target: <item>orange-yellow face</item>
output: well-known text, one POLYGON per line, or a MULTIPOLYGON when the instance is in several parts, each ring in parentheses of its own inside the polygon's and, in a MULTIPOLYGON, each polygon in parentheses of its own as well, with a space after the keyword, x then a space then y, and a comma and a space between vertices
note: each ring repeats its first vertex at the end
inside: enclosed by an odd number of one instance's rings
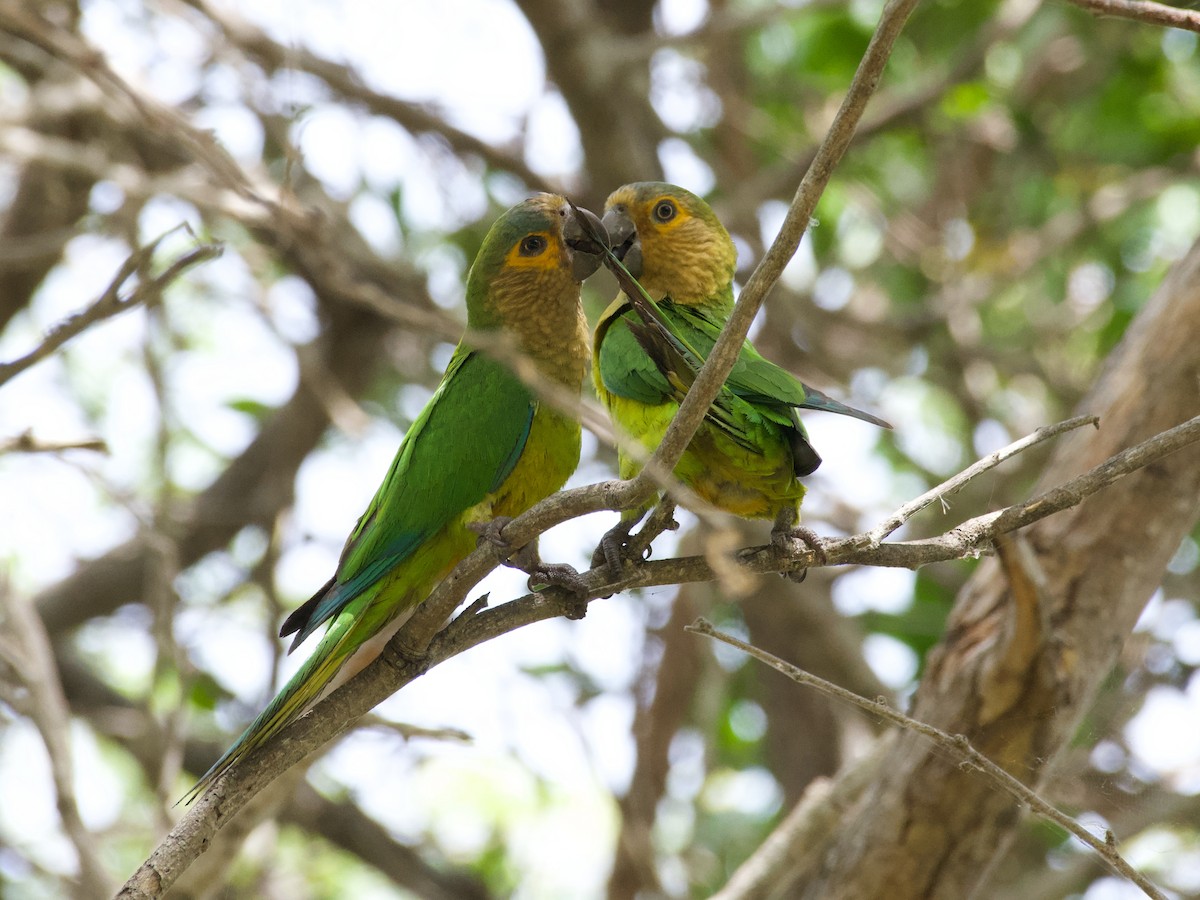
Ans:
POLYGON ((524 236, 510 248, 505 258, 504 265, 505 269, 532 269, 546 271, 562 268, 562 260, 565 250, 564 246, 556 234, 549 231, 535 231, 524 236))
POLYGON ((503 322, 514 325, 520 317, 555 316, 561 306, 575 307, 578 303, 579 283, 599 267, 600 247, 593 247, 577 217, 581 215, 590 219, 596 230, 602 232, 599 220, 585 209, 576 213, 561 195, 539 194, 509 209, 496 220, 485 239, 468 278, 468 315, 473 328, 495 327, 503 322))
POLYGON ((732 282, 736 264, 736 250, 731 238, 705 201, 680 187, 660 182, 642 182, 623 186, 612 193, 606 201, 604 223, 614 241, 614 250, 623 257, 631 272, 655 299, 669 297, 675 302, 692 305, 702 305, 723 294, 732 282))
POLYGON ((569 277, 572 270, 573 251, 567 244, 565 227, 572 213, 564 198, 550 194, 539 194, 510 209, 494 225, 488 241, 504 254, 499 262, 497 275, 516 274, 520 277, 538 276, 569 277))
POLYGON ((590 342, 587 324, 580 302, 580 282, 599 267, 602 248, 590 235, 605 239, 600 220, 587 210, 575 210, 562 195, 540 194, 510 208, 497 219, 486 236, 468 276, 467 296, 468 324, 473 329, 506 331, 515 341, 519 350, 537 362, 545 375, 577 386, 586 367, 590 342), (581 217, 593 227, 585 227, 581 217))

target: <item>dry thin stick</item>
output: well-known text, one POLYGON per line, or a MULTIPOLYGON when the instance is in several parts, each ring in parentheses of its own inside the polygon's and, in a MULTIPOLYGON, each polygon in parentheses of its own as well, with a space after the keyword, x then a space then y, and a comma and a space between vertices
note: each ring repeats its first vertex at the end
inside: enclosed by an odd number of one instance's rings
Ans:
POLYGON ((18 702, 18 707, 34 724, 47 751, 56 795, 57 808, 63 827, 78 855, 80 871, 78 895, 82 897, 105 897, 111 891, 112 877, 105 869, 95 837, 82 822, 76 800, 74 770, 70 749, 70 709, 63 691, 49 637, 32 604, 0 584, 0 668, 7 664, 14 678, 27 692, 18 702))
POLYGON ((1099 419, 1094 416, 1080 416, 1053 425, 1040 428, 1031 434, 983 458, 961 472, 906 504, 895 513, 868 533, 872 546, 877 546, 918 512, 937 500, 956 492, 975 478, 1028 448, 1086 424, 1099 428, 1099 419))
POLYGON ((150 263, 154 253, 161 241, 177 229, 172 229, 147 245, 136 250, 122 265, 104 293, 88 308, 65 319, 51 330, 40 345, 24 356, 7 363, 0 363, 0 385, 54 353, 58 348, 96 323, 119 314, 140 304, 154 302, 171 282, 192 266, 219 256, 223 250, 219 245, 201 244, 175 260, 165 271, 151 280, 138 284, 123 295, 122 290, 128 280, 150 263))
POLYGON ((97 437, 66 441, 45 441, 35 438, 31 430, 27 430, 14 437, 0 440, 0 454, 15 453, 58 453, 69 450, 85 450, 108 453, 108 446, 104 440, 97 437))
POLYGON ((318 78, 344 99, 360 106, 372 114, 388 118, 413 134, 431 133, 440 136, 457 152, 479 156, 489 167, 510 172, 531 188, 548 192, 560 192, 562 188, 533 171, 518 152, 507 153, 492 144, 453 126, 428 106, 404 100, 371 90, 358 72, 348 65, 327 59, 300 45, 285 46, 272 40, 262 29, 225 7, 218 7, 207 0, 184 0, 222 30, 224 37, 244 55, 261 65, 268 76, 283 70, 301 71, 318 78))
POLYGON ((631 558, 641 558, 646 557, 652 543, 663 531, 674 531, 680 527, 674 516, 676 505, 670 496, 664 496, 646 519, 639 530, 631 536, 627 544, 627 550, 631 558))
POLYGON ((466 744, 473 743, 474 738, 469 732, 454 728, 429 728, 401 722, 395 722, 370 713, 361 718, 358 724, 362 727, 372 728, 398 735, 406 741, 421 739, 454 742, 466 744))
POLYGON ((1200 12, 1175 7, 1149 0, 1067 0, 1071 3, 1101 16, 1106 15, 1130 19, 1146 23, 1200 32, 1200 12))
POLYGON ((1063 828, 1097 852, 1113 871, 1134 883, 1150 898, 1165 900, 1165 896, 1143 875, 1131 866, 1116 849, 1116 842, 1111 832, 1106 830, 1104 840, 1096 837, 1074 819, 1061 812, 1016 778, 975 749, 963 734, 953 735, 910 717, 892 708, 883 700, 873 701, 807 672, 763 650, 717 630, 703 617, 686 627, 687 631, 719 640, 748 654, 800 684, 808 685, 827 695, 841 700, 903 728, 919 733, 986 776, 1018 801, 1027 805, 1032 811, 1063 828))

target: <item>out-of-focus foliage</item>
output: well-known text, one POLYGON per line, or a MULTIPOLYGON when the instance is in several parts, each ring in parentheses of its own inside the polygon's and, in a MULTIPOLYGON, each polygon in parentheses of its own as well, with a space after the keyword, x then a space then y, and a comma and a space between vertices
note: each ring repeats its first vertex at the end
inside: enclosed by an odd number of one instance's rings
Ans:
MULTIPOLYGON (((0 439, 31 429, 43 440, 101 436, 110 452, 0 455, 2 590, 42 605, 74 716, 72 733, 79 810, 113 883, 134 868, 178 810, 171 804, 292 671, 274 634, 283 615, 321 586, 403 432, 428 398, 453 349, 447 337, 384 322, 332 295, 299 248, 240 214, 239 199, 173 157, 172 141, 96 109, 86 73, 17 37, 0 26, 0 103, 10 134, 0 155, 0 361, 26 353, 43 331, 99 294, 131 249, 182 223, 226 252, 173 285, 160 303, 99 325, 0 390, 0 439), (283 497, 261 476, 240 488, 262 504, 195 505, 270 429, 302 381, 318 398, 267 446, 283 497), (94 562, 134 538, 146 568, 133 581, 102 577, 94 562), (95 587, 86 603, 47 612, 61 586, 80 572, 95 587), (213 549, 194 539, 198 510, 229 529, 213 549)), ((797 257, 769 299, 755 332, 759 349, 814 384, 844 392, 898 425, 890 435, 812 415, 808 425, 826 460, 805 503, 805 521, 823 535, 861 530, 981 455, 1069 414, 1144 301, 1200 232, 1200 53, 1195 34, 1091 16, 1068 4, 936 2, 919 7, 797 257)), ((240 11, 279 53, 247 39, 230 8, 95 0, 45 5, 47 21, 98 49, 120 76, 211 132, 242 168, 322 215, 342 258, 401 302, 461 317, 464 273, 493 217, 534 189, 562 188, 595 209, 623 181, 664 177, 706 194, 738 240, 744 280, 770 240, 871 34, 881 3, 664 2, 581 2, 582 20, 539 2, 248 4, 240 11), (612 134, 629 134, 621 153, 600 152, 612 134)), ((760 843, 807 783, 860 752, 879 724, 788 687, 770 686, 762 668, 677 630, 701 612, 807 668, 867 695, 911 692, 971 561, 916 572, 815 570, 801 587, 770 585, 771 602, 666 589, 596 601, 582 623, 545 622, 479 648, 435 670, 377 710, 386 721, 468 732, 470 742, 379 727, 359 730, 323 756, 277 817, 252 831, 219 897, 555 897, 708 896, 760 843)), ((1196 792, 1200 789, 1200 531, 1184 544, 1047 795, 1069 810, 1108 822, 1161 883, 1183 894, 1200 890, 1196 792)), ((0 895, 19 899, 65 895, 78 858, 58 819, 45 752, 22 707, 23 690, 0 670, 0 895)), ((1031 824, 996 872, 988 896, 1043 896, 1025 876, 1054 867, 1058 895, 1117 896, 1065 836, 1031 824)), ((1038 448, 983 478, 906 527, 912 537, 1027 497, 1048 451, 1038 448)), ((544 537, 542 556, 583 566, 611 517, 592 516, 544 537)), ((577 485, 612 477, 613 451, 587 438, 577 485)), ((497 603, 523 593, 521 578, 502 572, 482 586, 497 603)), ((613 291, 601 275, 584 292, 593 320, 613 291)), ((177 232, 161 248, 164 264, 195 239, 177 232)))

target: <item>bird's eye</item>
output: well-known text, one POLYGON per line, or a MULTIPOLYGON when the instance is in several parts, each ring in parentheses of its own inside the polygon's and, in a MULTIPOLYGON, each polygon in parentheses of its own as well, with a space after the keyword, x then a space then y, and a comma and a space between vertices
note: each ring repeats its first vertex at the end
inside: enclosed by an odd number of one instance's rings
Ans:
POLYGON ((657 221, 664 223, 671 221, 675 216, 677 212, 675 204, 669 200, 660 200, 654 208, 653 215, 657 221))
POLYGON ((529 235, 522 240, 519 250, 520 254, 525 257, 535 257, 544 252, 547 246, 547 241, 545 237, 541 235, 529 235))

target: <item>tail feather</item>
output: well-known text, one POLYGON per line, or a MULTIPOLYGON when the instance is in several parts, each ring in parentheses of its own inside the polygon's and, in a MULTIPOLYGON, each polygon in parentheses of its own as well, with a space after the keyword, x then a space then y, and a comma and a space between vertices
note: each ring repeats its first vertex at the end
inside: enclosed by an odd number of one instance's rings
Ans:
POLYGON ((894 428, 891 424, 871 414, 842 403, 832 398, 820 391, 805 384, 801 384, 806 396, 804 402, 796 405, 800 408, 829 412, 856 418, 886 429, 894 428))
POLYGON ((178 802, 189 805, 234 765, 262 745, 305 712, 316 701, 331 682, 350 655, 349 638, 354 629, 348 627, 324 653, 320 646, 236 741, 178 802))
POLYGON ((787 431, 793 458, 793 471, 797 477, 803 477, 811 474, 817 470, 823 461, 822 457, 811 444, 802 428, 798 427, 787 431))

